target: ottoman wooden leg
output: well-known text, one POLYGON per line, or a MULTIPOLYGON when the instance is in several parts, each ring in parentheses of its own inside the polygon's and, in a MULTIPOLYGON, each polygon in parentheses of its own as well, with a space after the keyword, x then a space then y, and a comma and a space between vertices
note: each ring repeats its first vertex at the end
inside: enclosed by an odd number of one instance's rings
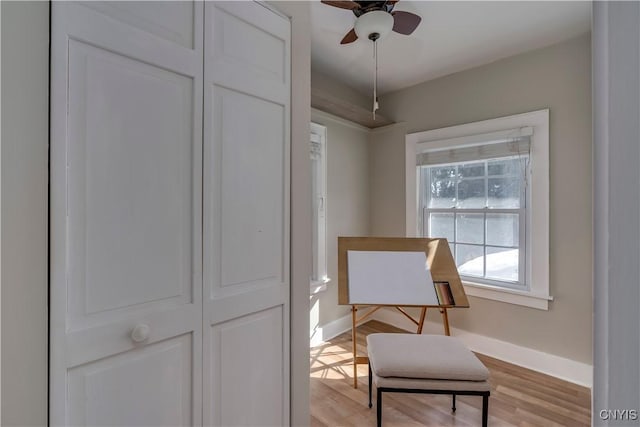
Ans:
POLYGON ((452 411, 455 412, 456 410, 456 395, 454 392, 452 395, 452 411))

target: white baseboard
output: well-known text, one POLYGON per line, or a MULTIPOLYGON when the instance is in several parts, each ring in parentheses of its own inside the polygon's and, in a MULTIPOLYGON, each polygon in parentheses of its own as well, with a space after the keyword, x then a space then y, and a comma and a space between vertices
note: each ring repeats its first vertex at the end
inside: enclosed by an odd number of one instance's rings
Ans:
MULTIPOLYGON (((479 353, 561 379, 583 386, 591 388, 593 383, 593 367, 587 364, 503 341, 455 328, 450 328, 451 335, 456 337, 463 341, 468 348, 479 353)), ((415 332, 416 326, 403 315, 391 309, 384 308, 371 315, 373 319, 392 325, 405 330, 415 332)), ((422 332, 428 334, 432 333, 443 334, 443 327, 441 323, 430 321, 426 321, 422 332)))
MULTIPOLYGON (((351 314, 349 314, 328 323, 321 327, 317 327, 310 331, 310 347, 315 347, 347 331, 351 330, 352 324, 352 319, 351 314)), ((361 315, 367 312, 359 309, 360 316, 361 315)))

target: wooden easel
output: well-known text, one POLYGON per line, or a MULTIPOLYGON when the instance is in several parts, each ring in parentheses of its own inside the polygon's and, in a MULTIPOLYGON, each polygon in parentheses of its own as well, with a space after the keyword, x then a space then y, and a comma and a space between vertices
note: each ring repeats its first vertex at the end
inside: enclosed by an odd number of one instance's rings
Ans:
POLYGON ((339 305, 351 305, 352 321, 352 340, 354 388, 357 388, 357 365, 368 363, 368 356, 357 356, 357 324, 363 322, 382 307, 394 307, 416 325, 418 334, 422 333, 424 322, 428 308, 436 308, 440 311, 445 335, 449 336, 450 332, 447 312, 448 308, 469 308, 469 303, 465 293, 446 239, 412 238, 384 238, 362 237, 338 237, 338 267, 339 305), (408 305, 386 304, 359 304, 349 300, 347 254, 348 250, 363 251, 425 251, 430 272, 434 281, 445 281, 449 283, 456 305, 408 305), (419 321, 415 319, 404 309, 408 307, 421 308, 419 321), (359 307, 374 307, 358 319, 357 312, 359 307))

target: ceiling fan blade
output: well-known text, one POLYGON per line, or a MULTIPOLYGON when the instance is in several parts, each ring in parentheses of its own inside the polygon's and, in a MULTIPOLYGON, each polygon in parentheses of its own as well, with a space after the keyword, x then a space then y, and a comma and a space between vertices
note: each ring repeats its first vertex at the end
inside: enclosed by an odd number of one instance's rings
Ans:
POLYGON ((395 11, 391 13, 393 14, 394 20, 393 31, 402 34, 406 35, 410 35, 417 27, 421 21, 421 17, 417 15, 410 12, 402 11, 395 11))
POLYGON ((322 3, 339 8, 352 10, 360 7, 358 4, 352 1, 348 0, 343 1, 329 0, 321 0, 322 3))
POLYGON ((341 41, 340 44, 346 44, 351 43, 358 39, 358 37, 354 29, 353 29, 347 33, 341 41))

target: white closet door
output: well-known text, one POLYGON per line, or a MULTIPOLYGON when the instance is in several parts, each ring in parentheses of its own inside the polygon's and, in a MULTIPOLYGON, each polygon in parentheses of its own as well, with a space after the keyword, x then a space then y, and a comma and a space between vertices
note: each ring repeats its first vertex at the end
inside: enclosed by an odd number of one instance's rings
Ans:
POLYGON ((52 2, 51 147, 51 268, 50 415, 51 425, 167 426, 200 425, 202 420, 202 233, 201 226, 203 35, 203 4, 190 2, 93 2, 81 3, 52 2))
POLYGON ((290 21, 261 5, 250 2, 207 2, 205 7, 204 160, 204 318, 203 337, 204 424, 220 426, 287 425, 289 421, 289 210, 290 94, 290 21))

